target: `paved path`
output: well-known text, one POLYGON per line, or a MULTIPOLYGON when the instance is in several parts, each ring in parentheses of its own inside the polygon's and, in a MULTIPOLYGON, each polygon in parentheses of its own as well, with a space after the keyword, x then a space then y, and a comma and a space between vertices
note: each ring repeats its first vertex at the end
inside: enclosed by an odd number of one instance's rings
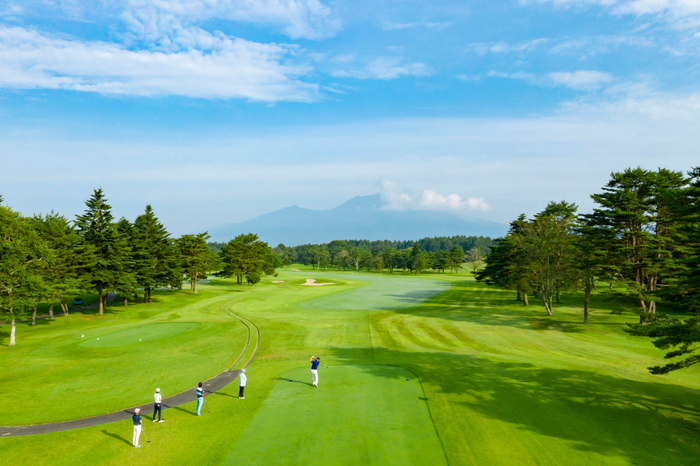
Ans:
MULTIPOLYGON (((69 421, 45 424, 22 426, 0 426, 0 437, 20 436, 56 432, 73 429, 104 424, 128 419, 132 416, 136 407, 141 408, 141 412, 149 417, 153 413, 154 403, 153 402, 107 414, 69 421)), ((247 367, 255 356, 260 343, 260 332, 257 326, 252 322, 235 314, 230 310, 228 305, 224 305, 221 309, 224 313, 238 320, 248 328, 248 339, 242 352, 230 368, 203 383, 203 387, 207 396, 221 389, 238 377, 240 370, 232 369, 244 355, 250 343, 252 326, 255 330, 256 344, 252 355, 243 367, 247 367)), ((163 410, 191 402, 196 400, 195 386, 193 388, 167 398, 163 399, 162 406, 163 410)))

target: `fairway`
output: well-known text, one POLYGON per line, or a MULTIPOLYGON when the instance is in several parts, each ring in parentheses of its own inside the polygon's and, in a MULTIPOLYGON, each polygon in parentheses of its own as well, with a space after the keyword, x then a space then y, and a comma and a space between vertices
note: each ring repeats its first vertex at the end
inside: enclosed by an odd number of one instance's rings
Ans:
POLYGON ((435 295, 449 288, 449 282, 438 280, 421 280, 414 277, 410 277, 386 274, 382 275, 360 274, 356 275, 325 273, 321 275, 327 279, 350 280, 354 278, 363 282, 363 286, 335 294, 319 297, 303 304, 302 307, 313 309, 344 310, 384 310, 399 309, 417 305, 435 295))
MULTIPOLYGON (((648 340, 624 333, 624 324, 638 319, 612 291, 602 289, 593 295, 590 324, 582 324, 580 296, 566 292, 550 317, 538 302, 526 307, 509 291, 478 284, 466 274, 328 273, 306 270, 301 273, 281 270, 273 285, 271 276, 253 287, 235 286, 235 280, 213 279, 196 294, 159 290, 154 303, 123 307, 111 304, 104 319, 87 313, 61 317, 49 325, 21 326, 22 346, 0 348, 5 366, 0 375, 0 415, 6 425, 41 423, 106 413, 151 400, 156 386, 168 397, 230 366, 242 351, 248 336, 247 328, 221 308, 228 309, 260 327, 260 346, 247 369, 248 381, 244 400, 238 399, 238 380, 208 397, 201 417, 195 416, 195 402, 164 411, 164 424, 150 424, 151 413, 144 413, 149 444, 138 450, 130 446, 131 427, 127 421, 43 435, 0 439, 2 458, 41 465, 106 464, 168 465, 195 464, 388 464, 519 466, 601 465, 694 466, 700 457, 700 367, 694 367, 665 376, 652 376, 646 369, 664 357, 648 340), (309 356, 321 356, 320 386, 310 386, 309 356), (298 286, 307 276, 338 285, 318 287, 298 286), (97 336, 110 346, 89 347, 78 337, 82 332, 94 342, 97 336), (143 331, 157 339, 131 344, 143 331)), ((252 343, 235 369, 252 357, 252 343)))
POLYGON ((92 348, 121 346, 142 343, 162 338, 174 336, 183 332, 191 331, 196 332, 199 326, 199 323, 161 323, 141 326, 96 337, 89 338, 86 334, 86 340, 79 346, 92 348))
POLYGON ((401 368, 378 365, 360 366, 340 365, 326 369, 323 365, 319 369, 319 389, 310 385, 309 368, 298 369, 285 373, 280 379, 258 413, 240 438, 224 464, 271 465, 325 464, 344 465, 446 465, 445 457, 430 416, 421 385, 415 375, 401 368))

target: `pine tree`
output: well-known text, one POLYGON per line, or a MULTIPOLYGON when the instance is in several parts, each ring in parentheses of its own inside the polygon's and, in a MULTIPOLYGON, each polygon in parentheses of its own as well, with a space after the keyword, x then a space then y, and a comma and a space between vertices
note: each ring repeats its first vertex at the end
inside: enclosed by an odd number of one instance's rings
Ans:
POLYGON ((59 305, 67 316, 69 302, 86 291, 89 287, 86 274, 94 261, 94 255, 92 246, 82 240, 67 218, 52 211, 51 213, 44 216, 36 214, 33 219, 34 228, 50 249, 52 253, 47 261, 44 271, 44 282, 46 286, 44 299, 49 303, 49 319, 53 320, 54 306, 59 305))
POLYGON ((219 256, 208 247, 206 240, 210 238, 206 232, 194 235, 184 235, 176 240, 175 244, 179 257, 179 262, 182 272, 189 278, 191 288, 194 294, 197 294, 197 283, 199 279, 206 279, 209 272, 216 271, 220 268, 221 264, 219 256))
POLYGON ((50 253, 49 248, 34 229, 30 221, 8 208, 0 206, 0 314, 9 317, 11 324, 11 328, 9 346, 14 346, 16 342, 16 320, 24 316, 26 312, 32 305, 37 295, 44 287, 42 276, 42 270, 50 253))
MULTIPOLYGON (((267 269, 269 272, 270 262, 274 260, 271 250, 266 242, 259 240, 256 234, 251 233, 239 235, 228 243, 223 246, 220 254, 223 265, 219 275, 225 277, 236 276, 238 284, 243 284, 243 278, 250 274, 251 276, 260 275, 267 269)), ((272 265, 274 271, 274 262, 272 265)))
POLYGON ((151 294, 153 288, 173 285, 181 274, 178 255, 170 235, 162 224, 155 216, 151 206, 147 204, 145 213, 136 218, 133 229, 133 242, 138 247, 134 251, 134 258, 136 265, 136 279, 140 287, 144 288, 144 302, 151 302, 151 294))
POLYGON ((106 303, 107 292, 119 289, 121 275, 125 268, 123 262, 124 246, 114 225, 110 207, 101 189, 97 189, 86 202, 87 209, 83 215, 77 217, 75 224, 78 232, 85 242, 93 246, 95 255, 95 260, 89 269, 89 280, 92 288, 99 294, 99 314, 103 316, 106 303))
POLYGON ((638 168, 612 174, 611 179, 600 194, 592 195, 593 199, 599 206, 591 217, 596 223, 595 227, 609 230, 610 240, 605 260, 607 269, 625 285, 624 289, 636 299, 636 310, 640 316, 640 323, 644 323, 656 313, 656 304, 659 298, 658 287, 660 280, 670 278, 673 273, 672 260, 682 246, 679 241, 677 221, 671 203, 675 196, 688 182, 682 173, 661 169, 655 172, 638 168))

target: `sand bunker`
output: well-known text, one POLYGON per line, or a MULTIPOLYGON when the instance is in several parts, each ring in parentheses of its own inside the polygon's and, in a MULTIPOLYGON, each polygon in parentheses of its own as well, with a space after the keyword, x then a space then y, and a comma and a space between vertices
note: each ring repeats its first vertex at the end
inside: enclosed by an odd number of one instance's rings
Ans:
POLYGON ((316 279, 309 279, 307 278, 305 283, 301 284, 303 286, 316 286, 331 285, 335 285, 335 283, 316 283, 316 279))
POLYGON ((290 271, 297 272, 301 271, 298 269, 287 269, 290 271))
POLYGON ((286 281, 273 281, 270 283, 283 283, 286 281))

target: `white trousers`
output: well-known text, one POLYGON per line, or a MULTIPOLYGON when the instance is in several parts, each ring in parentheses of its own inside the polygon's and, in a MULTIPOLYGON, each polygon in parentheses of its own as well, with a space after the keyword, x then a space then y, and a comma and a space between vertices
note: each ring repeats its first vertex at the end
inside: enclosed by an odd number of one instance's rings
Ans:
POLYGON ((317 386, 318 384, 318 371, 314 369, 311 369, 312 380, 312 384, 317 386))
POLYGON ((142 426, 140 425, 134 425, 133 436, 133 445, 135 446, 139 445, 139 439, 141 431, 142 426))

